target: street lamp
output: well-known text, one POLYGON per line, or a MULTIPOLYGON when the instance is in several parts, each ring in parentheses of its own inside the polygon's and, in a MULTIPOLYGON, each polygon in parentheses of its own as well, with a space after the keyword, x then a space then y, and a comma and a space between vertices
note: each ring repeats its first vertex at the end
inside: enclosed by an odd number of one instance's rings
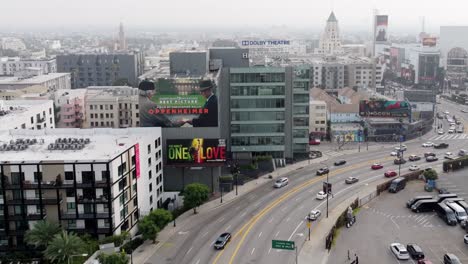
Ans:
MULTIPOLYGON (((326 191, 326 218, 328 218, 329 210, 329 202, 328 204, 329 196, 329 168, 327 171, 326 191)), ((321 162, 319 163, 327 167, 328 169, 328 167, 325 163, 321 162)))
POLYGON ((68 258, 68 264, 72 263, 71 262, 71 259, 74 257, 87 257, 88 255, 89 254, 86 253, 82 254, 70 255, 68 258))

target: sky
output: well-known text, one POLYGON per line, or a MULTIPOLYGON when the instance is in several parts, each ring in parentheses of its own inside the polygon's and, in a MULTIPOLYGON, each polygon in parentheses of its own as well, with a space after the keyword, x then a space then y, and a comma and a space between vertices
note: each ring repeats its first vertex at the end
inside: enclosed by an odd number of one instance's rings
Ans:
POLYGON ((426 31, 438 34, 440 25, 468 25, 468 20, 466 13, 468 6, 467 0, 349 0, 328 0, 324 1, 314 0, 13 0, 0 0, 0 28, 15 28, 30 29, 42 27, 71 27, 116 26, 122 20, 127 27, 182 28, 220 28, 224 27, 229 28, 261 27, 274 25, 278 25, 296 28, 322 29, 330 11, 334 11, 342 29, 347 30, 371 30, 373 9, 378 9, 379 13, 389 15, 389 31, 399 32, 410 31, 418 32, 421 28, 421 17, 425 15, 426 31))

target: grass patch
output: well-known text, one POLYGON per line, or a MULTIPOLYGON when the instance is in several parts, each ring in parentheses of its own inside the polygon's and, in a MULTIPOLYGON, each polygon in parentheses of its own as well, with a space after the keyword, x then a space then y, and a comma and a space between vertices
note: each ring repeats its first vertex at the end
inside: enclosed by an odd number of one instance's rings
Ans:
POLYGON ((356 215, 360 212, 361 208, 362 207, 358 207, 353 210, 353 215, 356 215))
POLYGON ((332 247, 334 247, 336 243, 336 241, 341 231, 341 228, 335 228, 333 234, 332 247))

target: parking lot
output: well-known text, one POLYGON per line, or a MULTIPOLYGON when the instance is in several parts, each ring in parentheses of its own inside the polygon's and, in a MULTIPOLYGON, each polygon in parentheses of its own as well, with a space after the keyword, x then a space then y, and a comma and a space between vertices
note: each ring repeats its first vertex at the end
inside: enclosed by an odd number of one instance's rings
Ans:
POLYGON ((332 250, 328 262, 329 264, 349 263, 348 256, 348 249, 352 260, 355 253, 359 258, 359 263, 417 263, 413 260, 405 261, 397 260, 388 247, 391 243, 398 242, 403 244, 414 243, 418 244, 423 250, 427 259, 435 263, 442 263, 443 255, 448 252, 457 255, 463 263, 468 263, 468 247, 463 241, 464 230, 459 226, 449 226, 434 213, 414 213, 406 207, 406 201, 417 195, 439 195, 435 192, 429 193, 424 191, 424 183, 420 181, 414 181, 408 183, 405 189, 395 194, 386 192, 363 207, 357 216, 357 222, 350 228, 342 228, 335 246, 332 250))
POLYGON ((464 197, 468 202, 468 169, 463 169, 458 171, 446 173, 442 173, 437 181, 437 188, 443 188, 447 189, 450 193, 457 193, 459 197, 464 197))

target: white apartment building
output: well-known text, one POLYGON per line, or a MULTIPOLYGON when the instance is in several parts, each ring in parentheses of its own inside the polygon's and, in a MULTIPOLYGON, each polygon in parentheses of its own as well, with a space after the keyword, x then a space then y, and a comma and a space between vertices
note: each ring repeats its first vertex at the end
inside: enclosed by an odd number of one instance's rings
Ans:
POLYGON ((309 132, 310 134, 319 135, 326 135, 327 127, 327 105, 325 101, 312 100, 310 101, 309 120, 309 132))
POLYGON ((0 172, 3 176, 0 180, 3 187, 0 191, 0 209, 4 219, 0 222, 1 244, 14 248, 21 245, 26 231, 34 226, 36 222, 44 219, 61 224, 66 230, 81 234, 86 233, 98 238, 127 231, 135 235, 139 218, 162 205, 163 189, 161 128, 95 129, 73 129, 20 130, 0 130, 0 172))
POLYGON ((50 74, 38 75, 28 75, 20 76, 4 77, 0 77, 0 90, 10 90, 21 89, 29 86, 38 85, 45 87, 50 91, 56 91, 62 89, 71 89, 70 73, 48 73, 50 74))
POLYGON ((57 72, 57 67, 56 60, 51 58, 43 59, 22 59, 18 57, 0 57, 0 75, 5 75, 10 76, 14 75, 19 72, 32 68, 39 69, 42 74, 55 73, 57 72))
POLYGON ((83 125, 84 128, 105 127, 119 128, 132 127, 140 127, 139 119, 138 96, 138 89, 125 86, 91 86, 87 88, 87 92, 85 100, 85 119, 83 125))
POLYGON ((54 111, 53 100, 10 100, 8 101, 0 101, 0 130, 17 129, 39 130, 47 128, 55 128, 54 111))

